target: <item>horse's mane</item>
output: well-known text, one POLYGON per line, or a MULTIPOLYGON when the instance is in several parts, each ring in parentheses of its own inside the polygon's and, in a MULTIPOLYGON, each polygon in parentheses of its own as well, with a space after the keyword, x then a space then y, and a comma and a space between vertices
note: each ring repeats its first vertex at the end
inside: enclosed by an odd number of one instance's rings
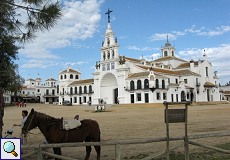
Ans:
POLYGON ((43 119, 41 120, 51 121, 49 120, 55 121, 60 119, 47 115, 47 114, 35 111, 34 114, 36 114, 37 117, 43 119))

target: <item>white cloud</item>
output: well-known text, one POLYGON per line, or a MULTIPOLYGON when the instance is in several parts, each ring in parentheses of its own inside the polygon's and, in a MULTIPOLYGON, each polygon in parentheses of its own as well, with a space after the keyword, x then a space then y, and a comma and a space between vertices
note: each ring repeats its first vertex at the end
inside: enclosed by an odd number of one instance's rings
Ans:
POLYGON ((37 60, 33 59, 26 62, 26 63, 21 66, 21 68, 27 69, 36 68, 46 68, 54 66, 58 66, 58 63, 54 61, 44 60, 37 60))
POLYGON ((166 40, 168 35, 169 40, 170 39, 176 39, 176 35, 169 33, 157 33, 149 37, 150 41, 151 41, 166 40))
POLYGON ((154 41, 165 40, 167 37, 168 34, 169 39, 174 39, 174 40, 178 37, 183 36, 188 34, 192 34, 200 36, 210 36, 208 37, 223 35, 225 33, 230 32, 230 26, 223 26, 217 27, 214 29, 208 29, 203 26, 199 28, 197 28, 194 24, 192 27, 184 29, 184 31, 173 31, 170 33, 156 33, 153 35, 149 37, 150 41, 154 41))
POLYGON ((146 47, 140 48, 136 46, 128 46, 127 49, 132 50, 143 51, 147 51, 156 50, 156 48, 146 47))
POLYGON ((215 47, 211 48, 195 49, 187 49, 178 53, 180 57, 185 58, 188 60, 192 59, 196 60, 201 59, 202 56, 204 52, 204 49, 207 55, 209 62, 211 62, 213 66, 215 71, 217 71, 221 81, 226 82, 230 81, 229 80, 230 70, 229 71, 230 66, 230 62, 229 64, 230 58, 230 44, 222 44, 222 45, 215 47))
POLYGON ((19 52, 24 56, 29 58, 33 57, 34 58, 42 58, 41 53, 47 58, 53 58, 53 55, 49 51, 49 49, 54 49, 61 48, 72 45, 72 44, 76 43, 75 40, 84 40, 92 37, 97 30, 99 21, 101 17, 99 12, 100 4, 104 1, 90 0, 83 1, 63 1, 63 12, 62 10, 63 15, 56 25, 49 31, 39 32, 36 39, 31 43, 27 44, 24 49, 19 52), (39 53, 38 55, 34 54, 31 55, 32 49, 34 53, 39 53))

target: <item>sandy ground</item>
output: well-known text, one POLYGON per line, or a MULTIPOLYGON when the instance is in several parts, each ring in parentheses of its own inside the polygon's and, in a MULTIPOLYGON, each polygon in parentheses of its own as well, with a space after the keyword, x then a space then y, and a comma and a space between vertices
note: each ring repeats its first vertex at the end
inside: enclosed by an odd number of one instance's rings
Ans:
MULTIPOLYGON (((28 104, 26 108, 22 108, 14 106, 5 108, 4 125, 4 131, 11 127, 16 123, 21 123, 21 111, 25 109, 29 111, 33 108, 37 111, 59 118, 63 117, 66 118, 73 118, 76 114, 80 114, 80 119, 95 119, 100 125, 102 141, 144 138, 158 138, 166 136, 166 126, 164 122, 164 106, 161 104, 153 104, 115 105, 106 108, 106 112, 94 112, 94 106, 63 106, 39 104, 32 103, 28 104)), ((228 103, 223 104, 217 103, 218 104, 194 104, 188 107, 188 134, 191 135, 193 134, 229 132, 230 130, 230 104, 228 103)), ((166 147, 166 142, 159 142, 157 143, 153 143, 133 145, 128 145, 122 146, 122 159, 132 159, 129 157, 143 154, 149 155, 153 153, 156 154, 164 151, 166 147)), ((85 151, 85 147, 80 147, 76 148, 63 148, 63 155, 64 155, 79 159, 84 159, 85 151)), ((28 144, 43 144, 44 138, 38 129, 34 129, 28 138, 28 144)), ((225 137, 219 138, 210 138, 195 140, 201 143, 213 145, 224 143, 230 143, 230 137, 225 137)), ((170 125, 170 136, 172 137, 184 135, 184 123, 175 123, 170 125)), ((102 160, 113 160, 115 153, 114 146, 102 146, 102 160)), ((183 141, 178 141, 176 142, 170 142, 170 148, 179 147, 177 151, 183 151, 183 141)), ((14 136, 20 137, 20 127, 14 127, 14 136)), ((94 148, 92 151, 91 159, 95 159, 96 154, 94 148)), ((201 149, 197 147, 190 147, 190 151, 197 151, 201 149)), ((173 108, 182 108, 177 106, 173 106, 173 108)))

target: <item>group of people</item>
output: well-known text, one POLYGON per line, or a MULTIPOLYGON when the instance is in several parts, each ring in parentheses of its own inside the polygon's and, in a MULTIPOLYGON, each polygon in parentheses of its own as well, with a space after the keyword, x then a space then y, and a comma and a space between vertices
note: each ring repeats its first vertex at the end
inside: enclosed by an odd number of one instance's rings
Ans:
POLYGON ((16 102, 16 106, 19 107, 26 107, 26 102, 16 102))
MULTIPOLYGON (((27 134, 23 134, 22 131, 22 129, 26 120, 27 120, 28 112, 27 110, 23 110, 21 114, 22 114, 22 119, 21 124, 14 124, 13 127, 16 126, 20 126, 21 128, 21 134, 22 144, 26 144, 27 142, 27 134)), ((7 130, 5 138, 16 138, 12 136, 13 133, 13 129, 11 128, 7 130)))

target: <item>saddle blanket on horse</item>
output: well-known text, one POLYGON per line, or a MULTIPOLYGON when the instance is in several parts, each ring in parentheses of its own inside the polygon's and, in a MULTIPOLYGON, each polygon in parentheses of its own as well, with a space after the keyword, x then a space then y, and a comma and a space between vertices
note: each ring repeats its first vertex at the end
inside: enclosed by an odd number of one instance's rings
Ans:
POLYGON ((63 119, 63 129, 66 130, 73 129, 78 127, 82 125, 81 124, 80 120, 74 119, 63 119))

